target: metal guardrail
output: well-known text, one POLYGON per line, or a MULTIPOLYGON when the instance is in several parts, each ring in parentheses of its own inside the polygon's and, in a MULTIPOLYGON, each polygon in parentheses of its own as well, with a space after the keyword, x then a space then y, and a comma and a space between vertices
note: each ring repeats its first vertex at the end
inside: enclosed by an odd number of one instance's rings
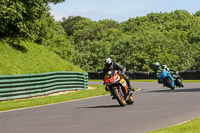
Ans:
MULTIPOLYGON (((126 75, 130 78, 128 79, 157 79, 156 73, 154 72, 137 71, 134 72, 126 71, 126 75)), ((179 73, 181 77, 185 80, 199 80, 200 78, 200 70, 193 70, 189 71, 180 71, 179 73)), ((101 71, 97 71, 99 72, 88 72, 88 75, 89 79, 103 79, 103 72, 101 71)))
POLYGON ((72 72, 67 72, 59 71, 57 72, 53 72, 38 74, 15 75, 4 76, 0 76, 0 100, 7 100, 20 98, 24 98, 36 96, 44 95, 61 91, 73 90, 82 89, 88 89, 88 73, 72 72))

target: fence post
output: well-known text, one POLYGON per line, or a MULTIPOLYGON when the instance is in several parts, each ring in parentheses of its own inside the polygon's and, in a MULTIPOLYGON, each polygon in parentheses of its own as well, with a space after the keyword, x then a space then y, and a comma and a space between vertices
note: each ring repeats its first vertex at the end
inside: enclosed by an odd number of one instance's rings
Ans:
POLYGON ((88 73, 85 72, 84 75, 84 89, 88 89, 88 73))

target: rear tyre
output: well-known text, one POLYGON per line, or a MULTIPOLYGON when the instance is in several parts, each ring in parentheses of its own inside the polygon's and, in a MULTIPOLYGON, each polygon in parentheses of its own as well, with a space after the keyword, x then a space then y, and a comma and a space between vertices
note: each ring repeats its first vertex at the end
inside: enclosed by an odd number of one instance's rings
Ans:
POLYGON ((130 105, 134 103, 134 99, 132 95, 129 95, 129 97, 127 101, 125 102, 129 105, 130 105))
POLYGON ((119 89, 121 88, 117 88, 113 90, 113 95, 117 100, 120 105, 124 107, 126 103, 126 102, 121 91, 119 89))
POLYGON ((178 78, 177 81, 176 81, 178 86, 180 87, 184 87, 184 85, 182 83, 181 79, 178 78))

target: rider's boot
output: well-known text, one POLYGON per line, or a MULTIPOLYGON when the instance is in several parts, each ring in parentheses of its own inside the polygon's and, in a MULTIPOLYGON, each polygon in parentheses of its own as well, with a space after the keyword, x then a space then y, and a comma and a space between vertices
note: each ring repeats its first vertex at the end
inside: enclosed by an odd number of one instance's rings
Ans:
POLYGON ((109 91, 107 87, 106 86, 105 89, 108 93, 109 91))
MULTIPOLYGON (((113 96, 112 98, 113 100, 116 99, 113 95, 112 94, 111 92, 110 95, 111 96, 113 96)), ((110 92, 106 86, 105 89, 107 92, 110 92)))
POLYGON ((134 93, 135 89, 133 87, 129 86, 128 88, 131 95, 134 93))
POLYGON ((131 87, 130 82, 131 81, 127 80, 128 89, 133 93, 135 90, 135 88, 131 87))
POLYGON ((128 86, 128 89, 133 92, 135 91, 135 88, 134 88, 130 86, 128 86))
POLYGON ((133 93, 135 90, 132 86, 131 88, 130 81, 128 78, 128 77, 125 76, 124 79, 126 80, 128 87, 129 90, 131 90, 129 91, 133 93))
MULTIPOLYGON (((109 91, 107 87, 106 86, 105 89, 108 93, 109 91)), ((114 95, 112 98, 113 99, 115 99, 114 95)), ((112 96, 111 92, 110 95, 111 96, 112 96)))
POLYGON ((160 78, 158 80, 159 85, 160 84, 162 84, 162 82, 160 78))
POLYGON ((113 95, 112 100, 116 99, 113 95))

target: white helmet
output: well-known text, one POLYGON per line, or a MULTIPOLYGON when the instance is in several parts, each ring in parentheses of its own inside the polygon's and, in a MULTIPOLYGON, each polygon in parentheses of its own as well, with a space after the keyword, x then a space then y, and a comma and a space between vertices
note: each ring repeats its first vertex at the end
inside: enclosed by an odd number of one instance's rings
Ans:
POLYGON ((161 67, 160 66, 160 63, 159 62, 155 62, 154 66, 157 68, 161 67))

